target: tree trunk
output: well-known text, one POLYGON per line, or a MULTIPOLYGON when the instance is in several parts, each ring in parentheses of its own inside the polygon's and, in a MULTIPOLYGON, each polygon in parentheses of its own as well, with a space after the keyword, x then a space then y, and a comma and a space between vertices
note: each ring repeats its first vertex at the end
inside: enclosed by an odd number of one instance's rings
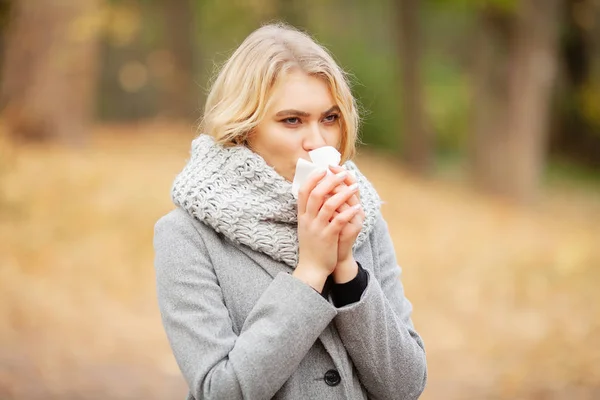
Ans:
POLYGON ((170 53, 173 64, 169 74, 165 77, 163 109, 168 116, 192 120, 199 119, 203 94, 200 85, 195 81, 197 44, 195 38, 197 34, 195 27, 196 20, 191 0, 163 1, 161 2, 163 14, 167 49, 170 53))
POLYGON ((534 199, 537 195, 544 169, 546 158, 552 93, 557 69, 557 58, 559 19, 562 0, 523 0, 515 24, 515 32, 510 61, 511 67, 509 81, 510 96, 509 101, 510 119, 509 117, 506 169, 508 179, 506 189, 507 196, 521 202, 528 202, 534 199))
POLYGON ((20 0, 14 3, 13 15, 7 31, 1 96, 3 108, 2 116, 12 136, 22 140, 56 140, 79 146, 85 141, 87 126, 92 115, 96 79, 97 43, 99 25, 98 14, 99 0, 62 0, 56 1, 20 0))
POLYGON ((600 168, 600 125, 595 114, 586 103, 590 101, 590 93, 597 100, 599 95, 596 82, 597 74, 594 64, 595 56, 600 48, 594 48, 599 45, 600 29, 600 4, 592 0, 567 0, 567 10, 564 14, 564 36, 561 45, 562 72, 560 81, 560 87, 556 111, 556 124, 551 141, 551 148, 554 153, 588 165, 596 168, 600 168))
POLYGON ((508 71, 506 59, 511 31, 511 18, 504 11, 488 8, 481 11, 478 16, 474 47, 474 69, 472 74, 473 80, 473 111, 472 120, 473 134, 469 149, 471 177, 476 187, 488 193, 501 194, 505 185, 505 178, 504 161, 507 150, 508 114, 508 98, 509 94, 507 89, 508 71))
POLYGON ((421 43, 419 0, 397 0, 395 6, 398 36, 399 50, 402 66, 402 89, 401 93, 403 134, 405 138, 404 143, 404 154, 409 167, 418 174, 427 174, 432 166, 432 149, 433 141, 426 123, 426 115, 424 107, 424 91, 421 74, 421 43))
POLYGON ((477 51, 478 57, 473 109, 475 113, 471 161, 471 172, 476 186, 486 192, 503 196, 521 202, 529 202, 536 197, 545 164, 550 117, 549 113, 557 65, 557 41, 561 0, 521 0, 514 16, 487 9, 481 14, 482 24, 478 33, 480 41, 477 51))

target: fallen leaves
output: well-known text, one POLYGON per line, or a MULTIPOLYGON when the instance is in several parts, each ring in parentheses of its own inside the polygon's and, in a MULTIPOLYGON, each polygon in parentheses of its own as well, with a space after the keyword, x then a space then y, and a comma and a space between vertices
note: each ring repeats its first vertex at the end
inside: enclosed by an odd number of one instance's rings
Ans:
MULTIPOLYGON (((414 307, 413 319, 426 344, 430 371, 425 399, 532 398, 588 399, 598 394, 600 378, 600 260, 600 220, 600 203, 597 191, 578 188, 570 192, 548 190, 535 208, 525 209, 474 194, 460 182, 443 180, 419 181, 378 155, 367 152, 356 161, 361 169, 373 182, 386 204, 382 207, 395 244, 406 292, 414 307)), ((41 387, 47 386, 47 393, 73 392, 73 387, 91 385, 104 378, 119 387, 106 396, 119 399, 119 393, 163 393, 152 398, 172 398, 160 391, 122 387, 128 383, 103 370, 102 364, 138 369, 157 376, 169 376, 184 387, 163 332, 155 299, 152 239, 154 222, 172 208, 169 191, 173 179, 188 157, 189 145, 194 133, 190 126, 158 125, 99 127, 90 148, 78 151, 49 147, 23 147, 11 151, 11 168, 1 170, 0 229, 0 346, 12 355, 9 372, 0 373, 0 392, 22 393, 34 371, 41 387), (82 371, 97 371, 86 375, 82 371)), ((161 387, 160 377, 151 384, 161 387)), ((0 359, 3 368, 10 363, 0 359)))

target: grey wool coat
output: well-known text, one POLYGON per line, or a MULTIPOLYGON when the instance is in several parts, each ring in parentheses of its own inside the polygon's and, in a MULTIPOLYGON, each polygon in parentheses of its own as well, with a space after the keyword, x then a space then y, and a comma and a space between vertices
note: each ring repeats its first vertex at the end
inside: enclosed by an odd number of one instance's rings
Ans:
POLYGON ((417 399, 424 389, 427 373, 423 343, 413 326, 411 319, 412 306, 405 297, 393 247, 385 221, 380 217, 368 240, 355 250, 354 257, 368 273, 368 284, 359 301, 339 309, 309 286, 292 276, 292 268, 246 246, 235 244, 177 207, 156 223, 154 241, 158 300, 164 326, 176 360, 189 386, 188 400, 215 399, 237 400, 286 399, 334 400, 339 399, 417 399))

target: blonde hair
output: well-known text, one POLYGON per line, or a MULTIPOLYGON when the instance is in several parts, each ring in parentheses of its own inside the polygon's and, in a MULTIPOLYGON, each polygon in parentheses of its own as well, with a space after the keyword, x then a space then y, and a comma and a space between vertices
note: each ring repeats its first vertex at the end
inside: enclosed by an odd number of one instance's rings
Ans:
POLYGON ((282 75, 293 69, 298 69, 309 75, 322 79, 327 85, 337 105, 340 109, 342 136, 339 150, 342 155, 342 162, 354 157, 359 123, 358 109, 345 73, 337 64, 329 53, 308 35, 284 24, 270 24, 261 27, 250 34, 225 63, 214 81, 206 102, 204 116, 200 128, 202 132, 211 135, 218 142, 227 146, 245 143, 249 135, 264 117, 270 103, 270 94, 282 75))

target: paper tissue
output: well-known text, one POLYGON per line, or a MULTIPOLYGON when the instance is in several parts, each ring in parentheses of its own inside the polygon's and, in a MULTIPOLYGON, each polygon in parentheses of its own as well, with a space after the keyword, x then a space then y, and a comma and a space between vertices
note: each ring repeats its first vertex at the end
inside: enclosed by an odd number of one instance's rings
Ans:
POLYGON ((329 165, 339 165, 341 159, 341 155, 333 146, 325 146, 309 152, 309 156, 312 161, 312 163, 302 158, 298 159, 296 167, 296 170, 292 185, 292 193, 297 199, 299 189, 305 182, 310 174, 320 168, 326 169, 328 175, 333 174, 329 169, 329 165))

